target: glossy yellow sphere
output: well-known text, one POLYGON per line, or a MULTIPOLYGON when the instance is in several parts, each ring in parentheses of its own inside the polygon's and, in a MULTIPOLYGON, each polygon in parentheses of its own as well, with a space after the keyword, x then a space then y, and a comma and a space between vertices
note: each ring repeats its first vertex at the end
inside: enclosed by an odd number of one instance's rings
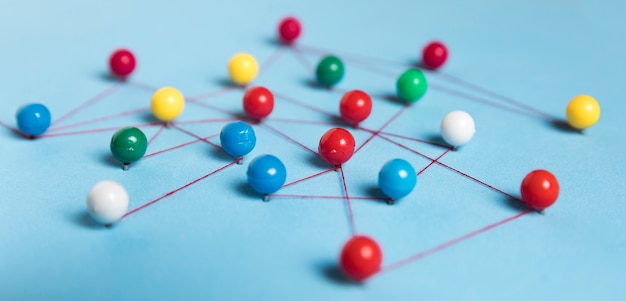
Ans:
POLYGON ((163 87, 158 90, 154 93, 152 97, 151 108, 153 113, 156 118, 162 121, 167 122, 171 121, 178 117, 183 111, 185 102, 184 96, 176 89, 172 87, 163 87))
POLYGON ((572 99, 567 106, 566 113, 567 122, 575 129, 583 130, 592 126, 599 120, 601 111, 599 103, 593 97, 586 95, 579 95, 572 99))
POLYGON ((231 80, 236 84, 241 85, 245 85, 252 81, 256 77, 258 73, 258 66, 256 61, 254 57, 249 54, 245 53, 237 53, 230 59, 228 67, 229 72, 231 80))

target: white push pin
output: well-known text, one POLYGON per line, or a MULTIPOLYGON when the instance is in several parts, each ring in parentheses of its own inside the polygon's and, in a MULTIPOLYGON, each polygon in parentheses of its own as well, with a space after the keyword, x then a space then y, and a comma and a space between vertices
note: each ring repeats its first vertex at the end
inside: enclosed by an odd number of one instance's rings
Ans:
POLYGON ((93 186, 89 192, 87 199, 87 208, 92 218, 98 222, 105 225, 109 225, 118 221, 126 214, 129 206, 129 197, 124 187, 113 181, 101 181, 93 186))
POLYGON ((454 147, 458 147, 467 144, 472 138, 476 131, 473 118, 467 113, 459 110, 455 110, 448 113, 443 119, 441 125, 441 135, 444 141, 454 147))

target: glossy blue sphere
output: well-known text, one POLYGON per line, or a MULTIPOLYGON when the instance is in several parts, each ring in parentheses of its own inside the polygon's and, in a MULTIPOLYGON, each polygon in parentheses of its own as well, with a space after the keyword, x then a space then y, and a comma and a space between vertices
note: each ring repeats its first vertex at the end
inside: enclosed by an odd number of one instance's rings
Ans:
POLYGON ((401 159, 393 159, 384 165, 379 173, 378 182, 379 187, 383 193, 393 200, 398 200, 408 195, 414 188, 416 186, 417 180, 416 172, 409 162, 401 159))
POLYGON ((270 194, 276 192, 284 185, 286 178, 286 169, 284 165, 277 157, 270 155, 262 155, 251 161, 248 167, 247 174, 249 184, 256 192, 263 194, 270 194))
POLYGON ((220 133, 220 140, 222 148, 230 155, 236 157, 241 157, 251 152, 254 148, 256 144, 256 137, 253 128, 245 122, 238 121, 227 124, 220 133))
POLYGON ((25 134, 32 136, 37 136, 43 134, 47 130, 50 125, 51 121, 51 116, 50 112, 47 107, 41 104, 29 104, 22 107, 17 111, 16 116, 18 129, 25 134))

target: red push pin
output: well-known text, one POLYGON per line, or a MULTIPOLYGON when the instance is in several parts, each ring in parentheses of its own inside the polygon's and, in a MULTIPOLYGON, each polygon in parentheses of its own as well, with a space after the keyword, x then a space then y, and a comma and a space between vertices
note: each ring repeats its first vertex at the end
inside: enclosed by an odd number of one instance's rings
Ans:
POLYGON ((554 204, 558 197, 560 188, 556 177, 548 171, 544 170, 535 170, 526 175, 522 182, 521 189, 522 201, 531 208, 541 212, 546 208, 554 204))
POLYGON ((446 46, 442 43, 437 41, 433 41, 425 46, 422 53, 422 65, 427 68, 431 70, 435 70, 441 67, 446 61, 448 57, 448 51, 446 46))
POLYGON ((116 49, 111 55, 109 61, 110 70, 113 75, 122 79, 126 78, 128 76, 132 73, 136 66, 136 60, 134 54, 130 50, 124 49, 116 49))
POLYGON ((294 17, 285 17, 280 23, 278 29, 280 39, 286 44, 290 44, 294 43, 301 33, 302 28, 299 20, 294 17))
POLYGON ((343 273, 349 278, 356 281, 361 282, 372 276, 380 271, 382 260, 382 251, 377 242, 371 238, 364 236, 353 236, 344 246, 341 252, 339 262, 340 267, 343 273))
POLYGON ((359 90, 352 90, 345 93, 342 98, 340 102, 340 114, 343 119, 352 124, 356 127, 358 127, 358 124, 368 118, 371 113, 372 109, 372 101, 370 96, 366 92, 359 90))
POLYGON ((251 118, 256 120, 260 120, 270 115, 273 110, 274 106, 274 97, 271 91, 264 87, 260 86, 256 86, 249 89, 245 92, 243 99, 243 108, 245 113, 251 118))
POLYGON ((327 131, 320 139, 318 150, 320 157, 325 161, 336 166, 339 166, 349 160, 352 156, 354 152, 355 144, 354 138, 350 132, 341 128, 334 128, 327 131))

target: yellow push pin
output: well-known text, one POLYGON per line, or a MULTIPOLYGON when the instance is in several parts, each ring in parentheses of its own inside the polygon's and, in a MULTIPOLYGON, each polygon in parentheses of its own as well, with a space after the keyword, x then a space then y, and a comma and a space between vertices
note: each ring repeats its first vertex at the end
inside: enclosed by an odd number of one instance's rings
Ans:
POLYGON ((184 96, 176 89, 172 87, 163 87, 158 90, 154 93, 152 97, 151 108, 153 113, 156 118, 166 123, 171 121, 178 117, 183 111, 185 102, 184 96))
POLYGON ((567 121, 572 127, 581 131, 594 125, 599 120, 601 111, 599 103, 592 96, 586 95, 580 95, 571 99, 566 109, 566 117, 567 121))
POLYGON ((235 84, 243 86, 247 85, 250 82, 257 76, 258 72, 258 66, 256 61, 254 57, 247 53, 237 53, 230 59, 228 67, 229 74, 231 79, 235 84))

